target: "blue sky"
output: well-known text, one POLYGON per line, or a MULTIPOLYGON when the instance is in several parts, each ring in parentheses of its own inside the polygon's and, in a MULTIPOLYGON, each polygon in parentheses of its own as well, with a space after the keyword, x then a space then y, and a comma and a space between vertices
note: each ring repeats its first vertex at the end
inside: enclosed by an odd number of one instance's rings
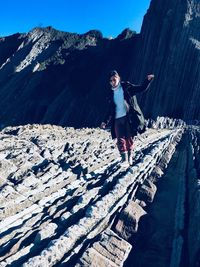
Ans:
POLYGON ((37 26, 43 26, 41 27, 51 26, 57 29, 70 32, 83 33, 93 29, 97 29, 101 31, 105 37, 116 37, 124 28, 129 28, 138 32, 140 31, 142 20, 150 4, 150 0, 106 0, 97 1, 93 0, 15 0, 5 0, 1 2, 0 31, 0 36, 6 36, 18 32, 22 33, 28 31, 37 26))

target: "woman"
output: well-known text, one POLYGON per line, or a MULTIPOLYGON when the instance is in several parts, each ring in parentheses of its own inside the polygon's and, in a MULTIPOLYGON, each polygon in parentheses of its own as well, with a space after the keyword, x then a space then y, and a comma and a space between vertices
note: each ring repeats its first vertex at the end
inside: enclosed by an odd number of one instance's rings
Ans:
POLYGON ((150 83, 154 78, 153 74, 148 75, 147 77, 141 85, 135 85, 128 82, 122 82, 120 76, 116 70, 111 71, 109 76, 109 80, 111 87, 109 94, 108 101, 109 108, 108 113, 106 116, 106 120, 101 125, 102 128, 105 128, 111 122, 111 134, 113 139, 117 138, 117 146, 121 156, 122 160, 122 165, 127 166, 132 165, 133 145, 133 137, 139 132, 143 132, 145 128, 144 121, 144 117, 140 109, 135 95, 140 92, 146 91, 148 88, 150 83))

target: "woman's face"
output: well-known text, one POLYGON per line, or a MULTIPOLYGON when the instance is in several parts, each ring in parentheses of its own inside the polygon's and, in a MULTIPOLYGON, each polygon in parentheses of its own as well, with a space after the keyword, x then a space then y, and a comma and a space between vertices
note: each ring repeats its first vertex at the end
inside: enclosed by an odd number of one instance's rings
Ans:
POLYGON ((117 87, 118 86, 120 81, 120 77, 117 75, 113 76, 110 78, 110 83, 113 88, 117 87))

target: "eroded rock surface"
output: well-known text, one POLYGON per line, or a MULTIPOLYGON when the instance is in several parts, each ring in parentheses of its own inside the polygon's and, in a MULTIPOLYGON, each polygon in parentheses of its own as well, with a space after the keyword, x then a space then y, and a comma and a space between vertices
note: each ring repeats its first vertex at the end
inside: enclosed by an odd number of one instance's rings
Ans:
POLYGON ((134 236, 137 231, 139 220, 146 214, 145 207, 155 197, 151 194, 142 200, 144 208, 139 207, 141 200, 137 199, 138 192, 144 190, 144 186, 155 189, 152 183, 160 179, 175 151, 176 146, 181 139, 184 129, 149 129, 141 136, 135 140, 135 152, 134 165, 127 169, 121 169, 119 154, 111 138, 109 132, 98 129, 91 129, 87 128, 78 130, 47 125, 28 125, 16 127, 7 127, 0 134, 0 156, 3 168, 0 169, 1 184, 0 191, 0 258, 1 266, 91 266, 106 266, 122 266, 129 256, 134 236), (127 211, 134 225, 127 225, 130 221, 126 220, 127 211))

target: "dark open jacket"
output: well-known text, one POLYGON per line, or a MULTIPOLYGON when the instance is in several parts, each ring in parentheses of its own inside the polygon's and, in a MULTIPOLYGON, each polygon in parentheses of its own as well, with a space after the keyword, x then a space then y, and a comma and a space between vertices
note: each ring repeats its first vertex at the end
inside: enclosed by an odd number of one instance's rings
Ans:
MULTIPOLYGON (((142 92, 146 91, 149 87, 150 83, 146 78, 143 83, 140 85, 136 85, 132 84, 129 82, 121 82, 121 85, 124 92, 125 105, 127 110, 127 115, 128 121, 130 125, 132 136, 138 135, 137 134, 137 132, 142 133, 145 129, 145 127, 144 122, 145 122, 143 114, 137 102, 136 94, 142 92)), ((114 101, 114 97, 113 95, 114 93, 112 89, 109 90, 109 95, 107 99, 107 105, 109 105, 109 108, 104 121, 105 121, 106 125, 111 125, 111 134, 113 139, 116 138, 114 127, 115 115, 115 110, 116 110, 114 101)))

